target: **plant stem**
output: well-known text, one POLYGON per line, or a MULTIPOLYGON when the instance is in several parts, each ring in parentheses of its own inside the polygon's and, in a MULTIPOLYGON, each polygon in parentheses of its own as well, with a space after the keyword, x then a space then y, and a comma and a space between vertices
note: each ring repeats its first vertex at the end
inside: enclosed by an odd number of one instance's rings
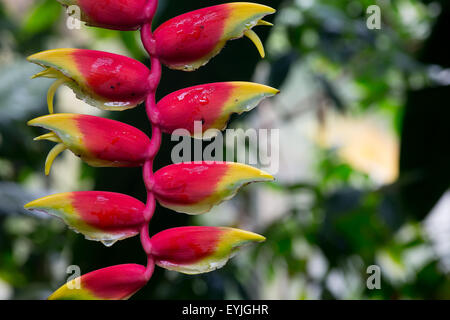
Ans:
MULTIPOLYGON (((146 100, 145 104, 147 116, 152 125, 152 135, 148 153, 148 157, 143 167, 143 178, 147 192, 147 199, 144 211, 144 219, 145 221, 140 230, 140 238, 143 249, 147 255, 146 280, 150 279, 154 269, 154 262, 151 253, 151 240, 149 234, 149 223, 154 213, 156 205, 156 201, 152 191, 153 179, 153 161, 160 148, 162 135, 161 130, 157 123, 157 112, 156 107, 155 94, 161 78, 161 64, 158 58, 154 57, 154 44, 151 27, 151 22, 143 26, 141 30, 141 38, 144 46, 150 56, 151 66, 151 71, 148 80, 150 88, 150 92, 146 100)), ((156 10, 155 3, 152 7, 152 18, 156 10)), ((157 1, 152 2, 157 3, 157 1)))

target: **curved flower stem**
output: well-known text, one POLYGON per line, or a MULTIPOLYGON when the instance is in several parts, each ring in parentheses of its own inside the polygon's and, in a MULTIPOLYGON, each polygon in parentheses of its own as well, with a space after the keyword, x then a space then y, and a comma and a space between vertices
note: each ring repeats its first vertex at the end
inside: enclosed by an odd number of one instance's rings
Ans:
POLYGON ((152 164, 153 166, 153 160, 149 160, 144 164, 143 173, 143 178, 147 191, 147 200, 146 205, 144 211, 144 218, 146 222, 150 221, 153 215, 153 213, 155 209, 156 203, 153 192, 151 190, 152 186, 153 172, 152 164))
POLYGON ((140 231, 140 238, 142 246, 147 255, 150 256, 151 254, 151 244, 148 229, 149 229, 148 224, 148 222, 147 222, 143 224, 140 231))
MULTIPOLYGON (((158 125, 152 124, 152 134, 150 143, 148 151, 148 155, 147 162, 152 161, 155 157, 159 150, 161 143, 162 133, 160 128, 158 125)), ((148 117, 151 118, 151 115, 148 113, 152 111, 147 111, 148 117)))
POLYGON ((158 58, 154 57, 151 57, 150 62, 151 60, 151 72, 148 80, 150 85, 150 88, 153 93, 157 91, 156 90, 159 84, 161 76, 161 64, 158 58))
POLYGON ((152 0, 148 1, 148 4, 145 9, 147 14, 146 14, 149 19, 149 21, 152 21, 157 9, 158 4, 158 0, 152 0))
POLYGON ((154 57, 156 52, 155 47, 155 41, 153 38, 151 27, 151 22, 147 24, 143 25, 140 31, 141 33, 141 40, 144 47, 148 53, 150 57, 154 57))

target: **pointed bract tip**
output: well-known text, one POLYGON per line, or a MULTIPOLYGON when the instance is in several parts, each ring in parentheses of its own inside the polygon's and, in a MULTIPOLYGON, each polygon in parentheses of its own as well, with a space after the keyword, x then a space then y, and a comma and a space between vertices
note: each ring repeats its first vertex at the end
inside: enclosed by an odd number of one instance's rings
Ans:
POLYGON ((79 114, 65 113, 58 113, 54 114, 49 114, 32 119, 27 122, 28 127, 29 126, 37 126, 42 127, 46 125, 50 125, 61 121, 69 121, 81 116, 83 116, 79 114))
POLYGON ((49 175, 51 167, 54 161, 58 155, 62 152, 68 148, 62 143, 59 143, 53 147, 48 154, 45 163, 45 175, 49 175))
POLYGON ((28 210, 32 210, 34 209, 41 208, 49 206, 54 202, 55 196, 56 195, 49 195, 31 201, 24 205, 24 208, 28 210))
POLYGON ((61 143, 62 141, 54 132, 51 132, 44 134, 34 138, 33 140, 35 141, 46 140, 54 142, 61 143))
POLYGON ((265 51, 262 42, 256 33, 252 30, 250 29, 248 29, 244 31, 244 35, 252 41, 256 47, 262 59, 263 58, 265 57, 265 51))
POLYGON ((270 181, 274 181, 275 179, 271 174, 264 172, 266 171, 261 170, 262 176, 261 174, 262 178, 266 179, 270 181))
POLYGON ((56 58, 56 59, 60 59, 73 52, 78 49, 68 48, 59 48, 57 49, 52 49, 39 52, 31 55, 26 58, 29 62, 41 64, 46 61, 50 62, 56 58))

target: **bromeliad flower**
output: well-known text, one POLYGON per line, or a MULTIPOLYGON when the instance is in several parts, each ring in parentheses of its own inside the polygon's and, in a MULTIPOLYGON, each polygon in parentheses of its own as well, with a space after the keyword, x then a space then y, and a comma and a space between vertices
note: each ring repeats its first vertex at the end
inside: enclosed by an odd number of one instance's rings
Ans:
MULTIPOLYGON (((220 83, 215 83, 200 85, 179 90, 168 95, 159 101, 155 111, 158 124, 164 132, 170 133, 180 128, 188 130, 192 136, 196 137, 194 130, 194 122, 198 121, 202 123, 202 129, 203 133, 209 129, 224 130, 230 117, 234 113, 240 114, 254 108, 263 99, 277 94, 279 90, 260 84, 248 82, 222 82, 220 83)), ((209 134, 204 134, 202 138, 209 138, 209 134)))
POLYGON ((146 267, 136 264, 123 264, 108 267, 91 272, 74 279, 62 286, 47 299, 52 300, 120 300, 127 299, 144 286, 148 281, 146 274, 146 267))
POLYGON ((143 213, 145 206, 142 202, 130 196, 118 193, 93 191, 80 191, 55 194, 35 200, 25 205, 25 208, 31 211, 43 212, 57 217, 61 219, 72 229, 83 234, 87 239, 92 240, 100 241, 108 246, 119 240, 134 236, 139 233, 140 228, 144 222, 144 218, 143 213))
POLYGON ((256 46, 261 56, 265 55, 261 41, 252 28, 258 25, 273 25, 261 19, 266 15, 273 14, 275 10, 267 6, 252 3, 236 2, 209 7, 189 12, 168 20, 156 29, 153 35, 154 48, 153 52, 167 67, 188 71, 192 71, 207 63, 211 58, 218 54, 228 40, 236 39, 246 35, 256 46))
POLYGON ((45 68, 46 69, 32 77, 44 77, 57 79, 48 90, 47 99, 49 112, 53 114, 53 97, 58 87, 64 83, 76 93, 77 97, 98 108, 118 111, 135 107, 144 100, 149 91, 148 79, 150 72, 146 66, 138 61, 124 56, 100 51, 81 49, 56 49, 40 52, 29 56, 28 60, 45 68))
POLYGON ((118 121, 89 115, 71 114, 58 113, 39 117, 29 121, 28 125, 42 127, 51 131, 34 139, 37 140, 48 140, 59 143, 48 153, 45 165, 45 172, 48 176, 52 164, 57 155, 66 149, 68 149, 90 165, 96 167, 131 167, 143 165, 148 156, 150 141, 146 134, 136 128, 118 121))
POLYGON ((243 230, 225 227, 213 227, 200 226, 196 227, 180 227, 165 230, 151 237, 152 255, 157 265, 164 268, 188 274, 195 274, 213 271, 224 266, 230 257, 231 257, 244 245, 253 242, 261 242, 265 240, 263 236, 243 230))
POLYGON ((157 0, 73 0, 58 0, 63 6, 68 7, 74 5, 79 6, 81 13, 81 20, 86 22, 87 25, 111 29, 124 30, 135 30, 145 23, 152 19, 152 11, 148 9, 151 8, 157 0))
POLYGON ((159 203, 163 206, 179 212, 191 214, 200 214, 209 211, 213 206, 218 204, 233 197, 240 188, 248 183, 262 181, 269 181, 274 180, 272 176, 259 169, 243 164, 231 162, 186 162, 167 166, 162 168, 155 173, 153 177, 151 189, 159 203))

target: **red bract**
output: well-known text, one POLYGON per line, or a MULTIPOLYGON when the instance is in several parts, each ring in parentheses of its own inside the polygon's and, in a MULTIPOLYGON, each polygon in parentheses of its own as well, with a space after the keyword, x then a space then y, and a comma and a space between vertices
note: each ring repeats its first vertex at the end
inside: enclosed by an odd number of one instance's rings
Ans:
POLYGON ((31 211, 35 211, 44 212, 62 219, 68 226, 78 232, 82 233, 87 239, 101 241, 108 246, 112 245, 115 241, 134 236, 139 233, 140 228, 144 222, 144 211, 145 205, 140 201, 130 196, 118 193, 94 191, 81 191, 56 194, 37 199, 25 205, 25 208, 31 211))
POLYGON ((152 16, 153 14, 151 9, 157 0, 57 0, 66 7, 73 5, 77 5, 80 9, 82 14, 81 19, 91 26, 101 27, 111 29, 124 30, 135 30, 144 24, 151 22, 152 16))
POLYGON ((95 50, 77 49, 56 49, 39 52, 26 58, 31 62, 40 65, 46 69, 33 77, 42 77, 55 78, 56 80, 49 90, 47 99, 50 113, 53 113, 53 97, 58 86, 64 84, 71 88, 79 98, 96 107, 107 110, 122 110, 132 108, 144 101, 149 92, 149 85, 148 80, 150 73, 149 69, 140 62, 125 56, 95 50))
POLYGON ((272 176, 259 169, 243 164, 231 162, 216 162, 212 163, 204 162, 193 162, 175 164, 164 167, 156 172, 151 183, 151 189, 160 204, 173 210, 180 212, 191 214, 199 214, 209 211, 211 207, 233 197, 240 187, 252 182, 273 180, 272 176))

